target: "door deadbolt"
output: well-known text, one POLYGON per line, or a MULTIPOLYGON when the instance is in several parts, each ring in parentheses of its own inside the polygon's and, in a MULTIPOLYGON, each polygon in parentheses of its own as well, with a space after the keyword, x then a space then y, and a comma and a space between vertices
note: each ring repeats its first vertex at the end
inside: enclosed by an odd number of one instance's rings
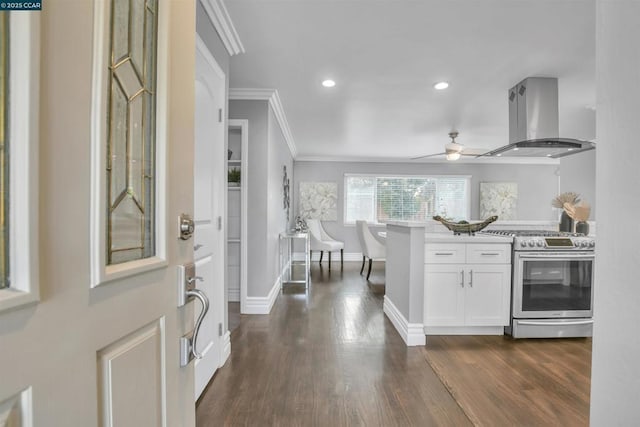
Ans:
POLYGON ((187 240, 193 236, 194 230, 194 222, 192 218, 187 214, 181 214, 179 217, 179 238, 183 240, 187 240))

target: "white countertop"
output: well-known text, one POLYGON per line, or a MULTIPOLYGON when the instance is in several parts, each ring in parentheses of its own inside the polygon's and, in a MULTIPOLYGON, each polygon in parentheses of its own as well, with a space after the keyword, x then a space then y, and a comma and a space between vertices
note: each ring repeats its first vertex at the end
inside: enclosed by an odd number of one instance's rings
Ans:
POLYGON ((429 232, 425 234, 425 244, 434 243, 507 243, 512 243, 513 238, 508 236, 501 236, 478 234, 471 236, 467 234, 455 235, 451 232, 443 233, 433 233, 429 232))
POLYGON ((391 220, 389 221, 385 221, 384 224, 388 226, 390 225, 395 226, 405 227, 412 228, 421 228, 419 227, 425 228, 427 224, 428 223, 417 221, 405 221, 395 220, 391 220))

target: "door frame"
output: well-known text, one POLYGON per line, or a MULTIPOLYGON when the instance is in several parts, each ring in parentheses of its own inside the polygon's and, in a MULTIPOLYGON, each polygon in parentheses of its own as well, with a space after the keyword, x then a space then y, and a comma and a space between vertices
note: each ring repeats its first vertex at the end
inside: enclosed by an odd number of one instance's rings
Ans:
MULTIPOLYGON (((241 200, 240 215, 240 313, 244 314, 247 303, 247 274, 248 250, 247 245, 248 215, 247 211, 248 195, 248 164, 249 160, 248 137, 248 130, 249 122, 245 119, 228 119, 228 129, 239 129, 241 134, 241 168, 240 193, 241 200)), ((228 230, 225 230, 225 234, 228 234, 228 230)), ((228 251, 228 244, 225 249, 228 251)), ((227 255, 224 259, 228 259, 227 255)))

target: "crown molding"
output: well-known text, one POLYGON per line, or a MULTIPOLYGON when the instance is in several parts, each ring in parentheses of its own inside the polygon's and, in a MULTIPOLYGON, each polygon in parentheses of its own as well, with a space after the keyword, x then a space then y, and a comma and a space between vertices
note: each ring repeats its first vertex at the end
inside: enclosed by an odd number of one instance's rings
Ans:
POLYGON ((268 101, 273 111, 286 141, 292 156, 295 161, 297 154, 297 149, 277 90, 273 89, 236 88, 229 88, 229 100, 261 100, 268 101))
POLYGON ((200 0, 201 3, 209 19, 216 30, 228 53, 232 56, 245 52, 244 47, 229 15, 223 0, 200 0))
POLYGON ((354 156, 299 156, 295 158, 296 162, 343 162, 366 163, 393 163, 416 164, 515 164, 538 165, 560 165, 559 159, 538 158, 517 158, 513 157, 509 158, 496 158, 492 157, 482 158, 462 159, 454 161, 447 161, 444 157, 440 158, 433 158, 421 160, 412 160, 407 157, 376 157, 354 156))

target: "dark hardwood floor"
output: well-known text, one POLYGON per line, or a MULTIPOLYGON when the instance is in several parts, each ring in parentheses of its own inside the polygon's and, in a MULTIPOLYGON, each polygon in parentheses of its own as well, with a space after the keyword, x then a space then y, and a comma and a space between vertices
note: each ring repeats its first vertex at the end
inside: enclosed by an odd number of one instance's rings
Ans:
POLYGON ((508 337, 488 336, 438 336, 428 338, 427 346, 423 348, 426 359, 474 424, 480 426, 589 426, 591 352, 591 338, 514 340, 508 337))
POLYGON ((240 302, 228 302, 228 328, 231 333, 234 330, 239 326, 241 317, 240 312, 240 302))
POLYGON ((519 425, 588 425, 589 403, 590 340, 538 340, 516 341, 501 337, 429 337, 427 346, 407 348, 389 321, 382 312, 384 268, 375 265, 369 283, 359 273, 360 263, 345 263, 342 272, 336 262, 329 271, 324 263, 321 269, 315 261, 312 272, 313 283, 307 293, 302 286, 289 285, 278 298, 270 315, 240 315, 240 324, 231 334, 232 352, 230 359, 217 373, 199 402, 196 412, 198 426, 238 425, 261 426, 412 426, 519 425))

